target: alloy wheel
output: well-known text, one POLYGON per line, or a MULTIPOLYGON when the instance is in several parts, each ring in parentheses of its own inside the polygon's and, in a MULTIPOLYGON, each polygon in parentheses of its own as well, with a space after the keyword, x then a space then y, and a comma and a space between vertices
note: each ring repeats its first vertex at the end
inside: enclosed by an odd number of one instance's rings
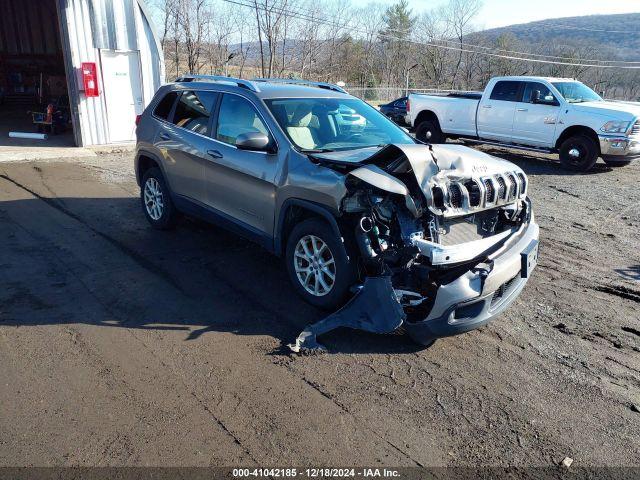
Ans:
POLYGON ((306 235, 300 238, 296 245, 294 253, 294 267, 298 280, 306 291, 315 296, 323 296, 328 294, 334 287, 336 276, 336 269, 335 260, 329 246, 320 238, 314 235, 306 235))
POLYGON ((164 202, 162 190, 157 179, 153 177, 147 179, 144 188, 144 201, 147 213, 154 221, 158 221, 161 218, 164 211, 164 202))

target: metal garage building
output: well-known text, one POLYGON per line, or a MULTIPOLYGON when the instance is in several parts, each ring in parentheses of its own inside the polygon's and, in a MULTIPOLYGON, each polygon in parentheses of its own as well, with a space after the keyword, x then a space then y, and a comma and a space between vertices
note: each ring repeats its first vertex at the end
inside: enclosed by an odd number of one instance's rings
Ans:
POLYGON ((0 146, 8 137, 8 130, 34 131, 52 129, 46 121, 59 122, 49 140, 57 143, 66 137, 68 144, 87 146, 129 142, 135 139, 135 116, 140 114, 164 79, 164 66, 160 43, 142 0, 0 0, 0 146), (31 111, 46 114, 36 118, 31 111), (54 120, 46 115, 54 111, 54 120))

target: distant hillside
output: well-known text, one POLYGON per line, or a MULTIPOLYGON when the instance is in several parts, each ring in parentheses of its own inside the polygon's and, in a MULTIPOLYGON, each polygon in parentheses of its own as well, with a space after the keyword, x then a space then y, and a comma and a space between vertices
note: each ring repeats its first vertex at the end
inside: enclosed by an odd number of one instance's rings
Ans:
POLYGON ((633 61, 640 61, 640 12, 631 14, 597 15, 551 19, 485 30, 476 34, 494 40, 501 35, 509 33, 515 36, 521 43, 531 45, 553 45, 557 46, 566 45, 572 47, 592 47, 608 54, 602 59, 609 59, 633 61))

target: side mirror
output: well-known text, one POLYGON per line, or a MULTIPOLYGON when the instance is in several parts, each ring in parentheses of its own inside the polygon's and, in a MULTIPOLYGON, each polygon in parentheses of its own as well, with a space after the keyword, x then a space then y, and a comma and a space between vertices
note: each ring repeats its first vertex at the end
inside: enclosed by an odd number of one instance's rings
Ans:
POLYGON ((554 98, 552 93, 545 97, 542 96, 540 90, 536 90, 532 92, 531 99, 532 103, 537 104, 552 106, 559 106, 559 102, 554 98))
POLYGON ((268 151, 270 142, 268 136, 263 133, 259 132, 248 132, 239 135, 236 139, 235 146, 239 149, 243 150, 258 151, 268 151))

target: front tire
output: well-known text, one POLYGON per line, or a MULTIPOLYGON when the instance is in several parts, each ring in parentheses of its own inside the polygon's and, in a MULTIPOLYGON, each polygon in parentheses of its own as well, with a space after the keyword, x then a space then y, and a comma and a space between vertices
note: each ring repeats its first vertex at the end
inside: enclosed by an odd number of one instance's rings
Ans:
POLYGON ((445 142, 445 138, 437 122, 431 120, 427 120, 419 123, 416 129, 416 138, 421 141, 427 143, 436 144, 445 142))
POLYGON ((349 258, 343 241, 330 227, 325 221, 315 218, 303 221, 294 227, 287 241, 285 256, 286 267, 291 282, 295 290, 307 303, 323 309, 335 309, 342 306, 349 296, 349 289, 355 282, 356 277, 353 258, 349 258))
POLYGON ((153 227, 160 230, 166 230, 174 227, 178 216, 178 213, 172 201, 170 191, 159 168, 154 167, 149 169, 144 173, 141 184, 141 200, 142 208, 146 218, 153 227))
POLYGON ((560 147, 559 154, 560 161, 563 167, 570 170, 586 172, 592 168, 597 161, 599 154, 599 149, 598 145, 594 139, 586 135, 579 134, 564 140, 560 147))

